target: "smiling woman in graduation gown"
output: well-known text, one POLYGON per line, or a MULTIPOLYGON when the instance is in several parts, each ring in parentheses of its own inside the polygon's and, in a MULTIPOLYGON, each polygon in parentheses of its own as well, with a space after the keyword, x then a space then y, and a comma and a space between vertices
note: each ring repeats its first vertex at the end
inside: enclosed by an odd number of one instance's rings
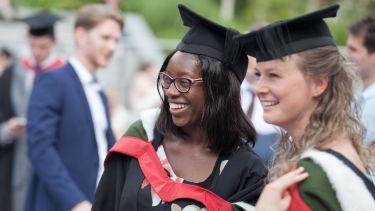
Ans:
MULTIPOLYGON (((294 166, 303 167, 309 176, 306 180, 294 185, 288 190, 292 199, 288 211, 302 211, 308 210, 321 211, 338 211, 375 210, 374 164, 369 150, 364 143, 364 129, 355 111, 353 89, 354 84, 352 68, 341 54, 334 40, 324 19, 335 17, 340 5, 333 5, 295 18, 278 21, 253 32, 235 37, 246 46, 247 53, 257 59, 253 89, 264 107, 264 118, 266 122, 276 125, 284 129, 277 154, 277 160, 270 169, 270 180, 274 182, 280 181, 280 176, 290 171, 294 166)), ((261 211, 260 205, 270 210, 270 203, 262 204, 263 194, 256 207, 261 211)), ((278 205, 274 210, 281 209, 278 205)))
POLYGON ((263 188, 267 172, 260 158, 251 150, 249 143, 254 143, 255 131, 248 121, 241 108, 240 99, 240 85, 245 76, 248 62, 246 54, 242 47, 231 38, 239 32, 210 21, 182 5, 179 5, 182 20, 190 29, 176 48, 166 59, 162 65, 157 83, 163 94, 163 104, 160 109, 144 111, 140 120, 134 123, 111 150, 106 159, 106 168, 99 185, 93 206, 93 210, 210 210, 230 210, 244 208, 244 202, 255 204, 263 188))

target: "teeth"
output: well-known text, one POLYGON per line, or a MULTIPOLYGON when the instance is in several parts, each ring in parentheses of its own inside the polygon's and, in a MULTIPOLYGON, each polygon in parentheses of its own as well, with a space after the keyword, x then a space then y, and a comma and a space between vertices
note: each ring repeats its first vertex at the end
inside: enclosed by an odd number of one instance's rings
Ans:
POLYGON ((170 103, 169 105, 171 109, 180 109, 185 107, 187 105, 185 104, 180 104, 170 103))
POLYGON ((264 106, 273 106, 278 104, 278 102, 274 101, 263 101, 262 104, 264 106))

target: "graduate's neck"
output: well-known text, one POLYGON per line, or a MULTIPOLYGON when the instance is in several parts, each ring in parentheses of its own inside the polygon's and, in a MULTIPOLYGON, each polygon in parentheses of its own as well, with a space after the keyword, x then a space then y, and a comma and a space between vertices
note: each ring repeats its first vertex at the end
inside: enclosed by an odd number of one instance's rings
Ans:
POLYGON ((202 146, 208 145, 208 138, 205 130, 204 130, 200 127, 194 127, 192 128, 183 128, 184 133, 185 133, 182 138, 183 140, 186 144, 199 145, 204 145, 202 146))
POLYGON ((202 153, 207 154, 218 154, 214 152, 208 147, 208 140, 206 135, 202 135, 203 133, 198 132, 194 134, 189 134, 181 136, 176 136, 172 134, 169 134, 165 136, 163 145, 166 147, 167 151, 174 150, 172 151, 179 152, 189 152, 192 156, 194 155, 198 155, 202 153))
POLYGON ((97 66, 93 64, 90 60, 84 53, 79 50, 77 50, 74 55, 77 60, 92 74, 95 75, 96 69, 97 71, 97 66))

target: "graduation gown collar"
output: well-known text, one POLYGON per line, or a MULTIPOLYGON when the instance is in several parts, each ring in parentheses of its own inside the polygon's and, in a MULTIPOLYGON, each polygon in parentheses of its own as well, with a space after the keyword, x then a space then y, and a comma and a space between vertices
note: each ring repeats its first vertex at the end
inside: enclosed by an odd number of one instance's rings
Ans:
POLYGON ((164 202, 172 202, 178 199, 193 199, 203 204, 209 211, 226 210, 231 210, 232 208, 231 204, 218 196, 214 193, 208 190, 198 186, 176 182, 170 179, 163 168, 155 151, 151 143, 135 137, 125 136, 118 142, 115 145, 110 151, 106 159, 105 163, 107 163, 110 156, 114 153, 121 153, 136 158, 146 179, 148 180, 155 191, 164 202))

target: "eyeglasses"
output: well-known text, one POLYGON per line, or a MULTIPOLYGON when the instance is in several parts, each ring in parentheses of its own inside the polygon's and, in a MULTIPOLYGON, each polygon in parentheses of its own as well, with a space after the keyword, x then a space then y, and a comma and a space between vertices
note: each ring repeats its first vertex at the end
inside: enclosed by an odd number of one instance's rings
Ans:
POLYGON ((175 78, 173 78, 165 73, 161 72, 159 75, 161 85, 164 89, 168 89, 173 82, 175 86, 175 87, 179 92, 183 93, 187 93, 190 89, 192 84, 198 83, 199 82, 203 82, 203 80, 202 78, 196 79, 191 79, 179 77, 175 78))

